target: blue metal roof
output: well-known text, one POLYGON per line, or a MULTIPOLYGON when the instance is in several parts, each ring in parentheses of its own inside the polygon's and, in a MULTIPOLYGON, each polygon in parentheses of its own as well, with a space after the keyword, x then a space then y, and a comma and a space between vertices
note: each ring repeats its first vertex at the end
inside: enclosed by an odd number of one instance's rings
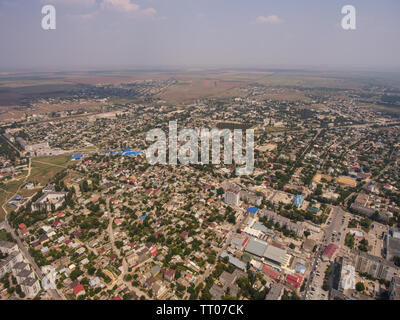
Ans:
POLYGON ((72 159, 80 159, 84 156, 80 153, 72 155, 72 159))
POLYGON ((249 207, 247 210, 248 213, 253 213, 253 214, 257 213, 258 209, 257 207, 249 207))

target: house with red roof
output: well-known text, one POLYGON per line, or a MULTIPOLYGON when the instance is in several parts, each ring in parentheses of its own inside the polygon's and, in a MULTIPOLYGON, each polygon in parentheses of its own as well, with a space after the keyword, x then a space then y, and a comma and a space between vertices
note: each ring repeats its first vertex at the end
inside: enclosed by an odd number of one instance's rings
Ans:
POLYGON ((338 247, 338 246, 332 243, 325 248, 325 249, 322 255, 322 260, 326 261, 330 261, 335 253, 338 247))
POLYGON ((168 270, 164 272, 164 278, 169 281, 172 282, 175 278, 175 270, 171 269, 168 269, 168 270))
POLYGON ((183 231, 179 236, 183 239, 186 239, 188 235, 188 232, 187 231, 183 231))
POLYGON ((279 280, 280 276, 280 274, 279 273, 275 271, 271 268, 264 264, 262 270, 263 272, 274 279, 279 280))
POLYGON ((288 284, 293 286, 297 288, 300 288, 302 284, 303 280, 303 278, 299 275, 295 273, 296 274, 291 275, 289 274, 287 275, 285 280, 288 284))
POLYGON ((78 284, 75 287, 74 285, 73 291, 76 297, 80 296, 85 294, 85 290, 83 286, 84 285, 78 284))

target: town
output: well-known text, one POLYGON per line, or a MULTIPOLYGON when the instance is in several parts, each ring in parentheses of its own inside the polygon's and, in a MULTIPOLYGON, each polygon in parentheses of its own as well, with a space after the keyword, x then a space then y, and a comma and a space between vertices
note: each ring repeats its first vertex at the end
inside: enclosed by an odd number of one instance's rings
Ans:
MULTIPOLYGON (((400 291, 400 178, 400 115, 391 105, 396 102, 396 88, 387 84, 346 88, 313 86, 311 82, 296 86, 285 86, 268 82, 241 82, 230 95, 198 96, 179 102, 173 100, 181 82, 173 77, 161 80, 150 76, 148 80, 88 87, 73 97, 37 97, 27 101, 21 116, 3 114, 0 161, 1 214, 0 247, 0 299, 187 300, 205 299, 274 300, 398 300, 400 291), (237 162, 226 163, 223 143, 219 151, 220 163, 165 163, 148 163, 145 153, 153 141, 146 141, 147 132, 156 128, 167 131, 171 121, 177 121, 183 129, 254 130, 254 171, 247 175, 237 175, 237 162), (91 106, 90 112, 67 107, 75 104, 91 106), (129 97, 124 101, 115 99, 115 95, 129 97)), ((225 80, 215 80, 213 86, 224 86, 225 80)))

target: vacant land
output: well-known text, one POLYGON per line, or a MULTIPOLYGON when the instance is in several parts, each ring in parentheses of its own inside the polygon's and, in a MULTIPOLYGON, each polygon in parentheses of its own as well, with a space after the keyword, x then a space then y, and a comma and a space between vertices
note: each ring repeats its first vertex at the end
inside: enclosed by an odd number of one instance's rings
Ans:
POLYGON ((66 168, 71 158, 70 156, 59 156, 55 157, 51 157, 37 158, 32 159, 32 165, 31 174, 27 182, 34 182, 38 183, 43 186, 47 184, 51 179, 56 174, 66 168))
POLYGON ((6 213, 3 208, 3 204, 7 211, 11 207, 8 207, 7 202, 11 197, 13 197, 18 190, 24 183, 24 176, 23 176, 17 180, 10 181, 10 182, 1 187, 0 192, 0 221, 4 220, 5 215, 6 213))

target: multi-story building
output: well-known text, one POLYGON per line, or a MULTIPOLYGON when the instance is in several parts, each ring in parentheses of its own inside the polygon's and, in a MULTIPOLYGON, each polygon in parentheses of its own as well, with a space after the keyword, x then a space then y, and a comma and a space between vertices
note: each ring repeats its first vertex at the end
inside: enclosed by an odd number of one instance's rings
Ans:
POLYGON ((43 209, 50 210, 51 210, 51 206, 54 205, 54 208, 57 209, 63 204, 65 197, 65 193, 59 192, 48 192, 41 196, 38 200, 33 203, 31 207, 33 212, 34 211, 38 211, 43 209))
POLYGON ((302 236, 304 232, 304 227, 298 224, 292 222, 287 218, 281 216, 274 212, 269 210, 264 209, 260 211, 259 216, 260 217, 265 217, 269 220, 273 221, 274 223, 278 223, 281 227, 285 227, 289 230, 295 232, 298 236, 302 236))
POLYGON ((22 290, 26 296, 27 297, 35 297, 39 292, 41 288, 39 281, 36 278, 30 277, 28 278, 27 278, 21 283, 20 284, 22 290))
POLYGON ((0 241, 0 252, 4 254, 10 254, 14 252, 18 252, 18 245, 15 243, 10 242, 6 241, 0 241))
POLYGON ((239 206, 240 194, 240 193, 230 189, 227 189, 225 193, 225 203, 229 205, 235 206, 239 206))
POLYGON ((20 252, 13 252, 9 254, 5 257, 6 258, 0 260, 0 278, 1 278, 6 274, 12 271, 13 266, 17 263, 22 261, 24 259, 23 258, 20 252))
POLYGON ((373 277, 373 278, 380 279, 388 281, 391 281, 393 277, 399 269, 393 263, 386 260, 382 258, 374 256, 364 252, 356 250, 353 250, 354 258, 354 264, 356 271, 362 273, 366 273, 373 277))
POLYGON ((400 300, 400 277, 396 276, 392 278, 389 289, 389 299, 392 300, 400 300))

